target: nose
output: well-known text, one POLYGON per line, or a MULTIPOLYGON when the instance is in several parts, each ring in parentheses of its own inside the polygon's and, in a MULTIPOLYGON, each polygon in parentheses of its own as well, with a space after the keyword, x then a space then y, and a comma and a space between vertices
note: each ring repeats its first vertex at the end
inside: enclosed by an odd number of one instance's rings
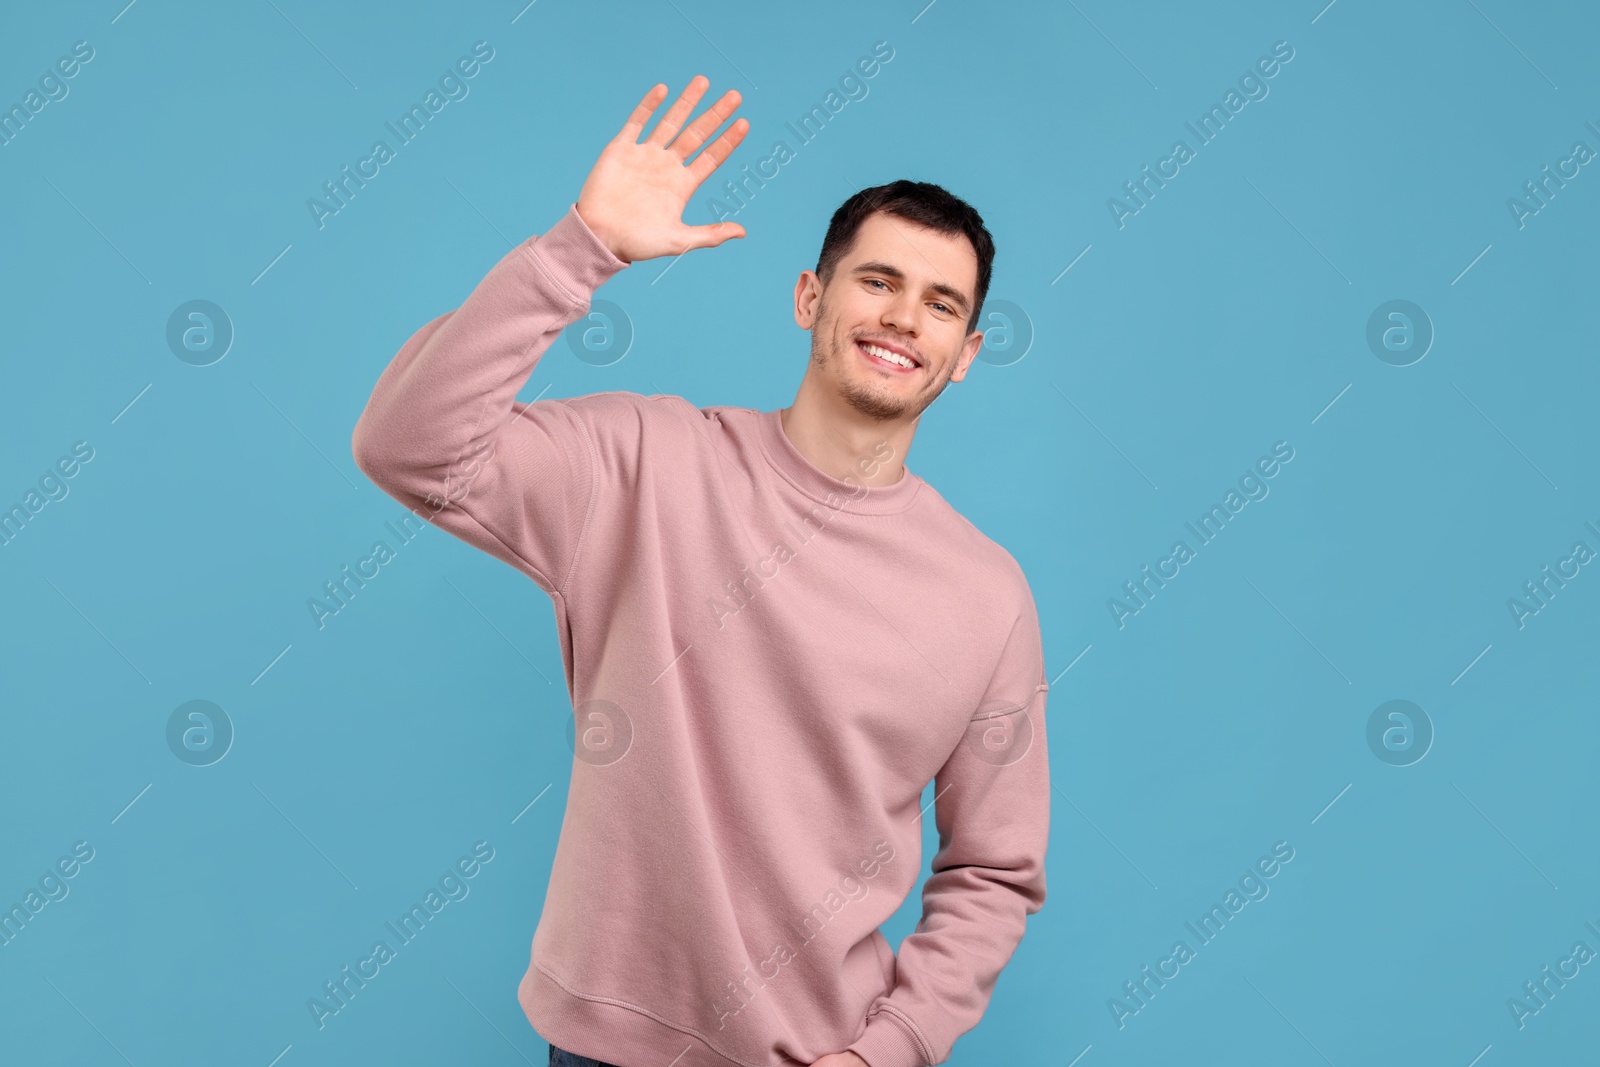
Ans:
POLYGON ((917 327, 919 308, 916 298, 907 287, 896 298, 885 303, 880 319, 884 325, 897 331, 915 337, 919 331, 917 327))

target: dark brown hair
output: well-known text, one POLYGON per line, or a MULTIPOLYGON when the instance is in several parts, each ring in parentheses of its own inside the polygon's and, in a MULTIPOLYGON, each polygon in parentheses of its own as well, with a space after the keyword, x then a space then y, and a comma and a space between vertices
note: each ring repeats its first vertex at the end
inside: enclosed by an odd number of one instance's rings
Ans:
POLYGON ((977 257, 977 286, 967 325, 968 332, 976 328, 990 283, 994 250, 992 237, 975 208, 938 185, 901 179, 884 185, 864 189, 846 200, 834 213, 824 239, 815 272, 825 285, 838 262, 849 249, 862 223, 872 214, 880 211, 945 234, 966 236, 977 257))

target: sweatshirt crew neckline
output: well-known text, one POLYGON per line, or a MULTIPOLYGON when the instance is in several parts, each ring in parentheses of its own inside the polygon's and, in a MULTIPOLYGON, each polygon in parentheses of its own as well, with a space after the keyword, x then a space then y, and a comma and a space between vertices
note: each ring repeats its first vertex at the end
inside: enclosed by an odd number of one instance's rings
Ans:
POLYGON ((886 514, 904 511, 912 505, 924 482, 904 464, 901 478, 888 486, 871 486, 834 477, 812 463, 788 437, 782 425, 780 409, 758 412, 759 438, 763 453, 776 472, 806 497, 836 510, 867 514, 886 514))

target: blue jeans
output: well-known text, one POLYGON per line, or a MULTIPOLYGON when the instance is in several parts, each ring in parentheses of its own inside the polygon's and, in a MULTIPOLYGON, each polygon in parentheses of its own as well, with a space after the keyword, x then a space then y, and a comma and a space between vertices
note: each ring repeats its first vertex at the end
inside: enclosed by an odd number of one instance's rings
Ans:
POLYGON ((549 1067, 613 1067, 615 1066, 591 1058, 571 1053, 552 1045, 550 1046, 549 1061, 549 1067))

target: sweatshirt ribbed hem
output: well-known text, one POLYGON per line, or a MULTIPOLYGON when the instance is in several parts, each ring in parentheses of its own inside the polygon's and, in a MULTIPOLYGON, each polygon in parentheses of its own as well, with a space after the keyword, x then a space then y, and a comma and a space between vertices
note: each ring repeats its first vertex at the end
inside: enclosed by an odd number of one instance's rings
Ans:
POLYGON ((790 1058, 758 1064, 726 1057, 693 1032, 667 1023, 646 1010, 612 999, 590 998, 564 988, 534 960, 518 985, 518 1000, 531 1025, 547 1042, 565 1050, 622 1067, 658 1067, 691 1050, 685 1061, 700 1067, 806 1067, 790 1058))

